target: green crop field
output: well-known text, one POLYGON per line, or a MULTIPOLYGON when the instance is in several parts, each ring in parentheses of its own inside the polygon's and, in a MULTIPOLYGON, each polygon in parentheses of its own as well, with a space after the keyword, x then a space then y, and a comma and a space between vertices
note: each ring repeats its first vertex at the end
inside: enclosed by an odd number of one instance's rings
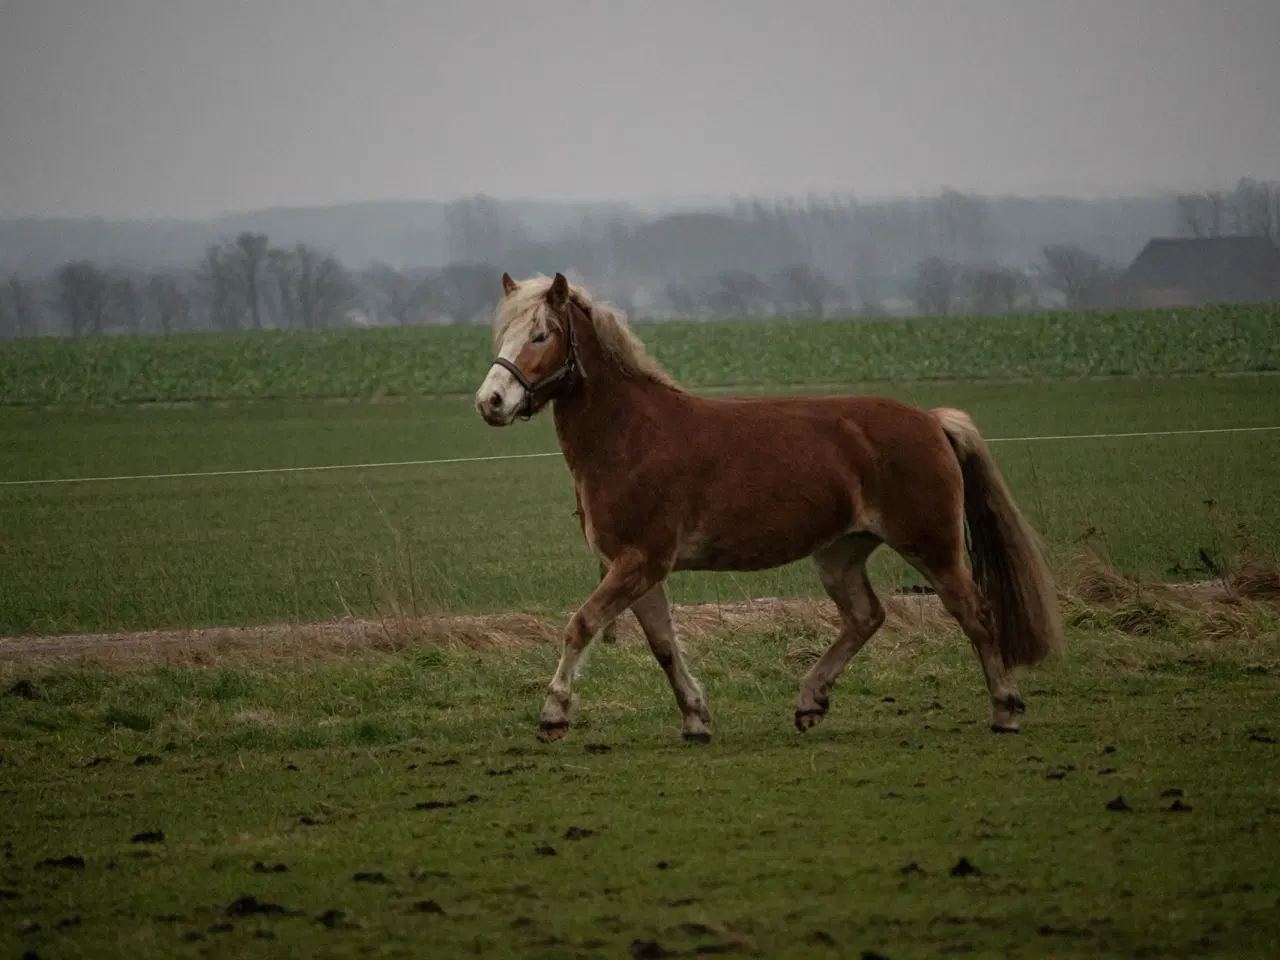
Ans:
MULTIPOLYGON (((499 431, 482 424, 469 398, 490 360, 487 330, 456 329, 0 343, 0 841, 0 956, 158 956, 881 957, 1274 957, 1280 955, 1280 615, 1275 599, 1179 600, 1153 582, 1212 577, 1242 543, 1261 563, 1253 594, 1264 595, 1280 548, 1280 431, 1176 433, 1280 426, 1280 313, 1270 308, 995 319, 641 325, 641 337, 692 389, 864 391, 968 409, 988 438, 1012 490, 1062 566, 1087 539, 1132 581, 1104 602, 1064 575, 1067 652, 1019 681, 1029 708, 1021 737, 990 735, 981 669, 951 621, 899 611, 840 678, 827 720, 803 736, 791 724, 796 683, 833 635, 812 617, 758 613, 728 621, 684 608, 675 615, 714 715, 711 745, 682 744, 671 689, 632 625, 594 653, 574 688, 582 699, 567 740, 546 746, 534 739, 538 707, 559 651, 530 630, 478 635, 401 614, 530 612, 560 622, 598 577, 573 516, 573 493, 546 417, 499 431), (385 631, 317 634, 288 624, 383 615, 385 631), (281 632, 210 637, 166 629, 284 623, 281 632), (405 461, 449 461, 322 471, 240 473, 405 461), (155 630, 123 640, 55 635, 155 630), (215 471, 225 475, 99 479, 215 471)), ((821 595, 809 563, 758 574, 677 575, 671 585, 677 603, 821 595)), ((914 579, 886 553, 872 563, 881 591, 914 579)))
MULTIPOLYGON (((958 378, 972 379, 1280 370, 1280 307, 1227 307, 1170 311, 868 321, 835 320, 641 323, 635 329, 678 380, 692 387, 783 385, 958 378)), ((361 397, 472 392, 492 353, 488 329, 470 327, 330 331, 321 334, 253 333, 64 340, 44 337, 0 344, 0 405, 319 397, 361 397)))

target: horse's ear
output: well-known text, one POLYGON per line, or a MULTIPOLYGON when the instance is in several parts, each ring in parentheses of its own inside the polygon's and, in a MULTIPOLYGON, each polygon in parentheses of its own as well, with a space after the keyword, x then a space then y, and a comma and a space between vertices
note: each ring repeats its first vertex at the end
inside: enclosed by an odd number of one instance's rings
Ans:
POLYGON ((562 273, 557 272, 548 291, 547 298, 549 304, 554 308, 560 308, 566 303, 569 293, 568 282, 562 273))
POLYGON ((510 295, 518 289, 517 283, 510 277, 509 273, 504 272, 502 279, 503 287, 505 295, 510 295))

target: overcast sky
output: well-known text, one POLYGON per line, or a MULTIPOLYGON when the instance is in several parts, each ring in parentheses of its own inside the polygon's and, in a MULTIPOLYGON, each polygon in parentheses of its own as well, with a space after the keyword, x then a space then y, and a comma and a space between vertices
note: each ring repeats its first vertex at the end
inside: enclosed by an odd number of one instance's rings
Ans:
POLYGON ((1242 174, 1280 180, 1280 0, 454 0, 0 0, 0 215, 202 216, 224 211, 373 199, 449 198, 468 193, 539 199, 627 199, 735 193, 853 192, 864 196, 929 192, 945 185, 988 192, 1106 193, 1233 181, 1242 174))

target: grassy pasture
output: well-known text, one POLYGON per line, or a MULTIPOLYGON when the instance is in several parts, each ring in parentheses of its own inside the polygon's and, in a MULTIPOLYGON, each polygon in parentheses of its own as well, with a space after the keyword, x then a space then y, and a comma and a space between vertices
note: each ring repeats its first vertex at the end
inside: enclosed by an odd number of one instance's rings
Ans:
MULTIPOLYGON (((635 327, 650 349, 681 383, 696 387, 750 384, 757 387, 880 380, 969 379, 1280 370, 1280 307, 1222 307, 1168 311, 866 321, 830 320, 640 323, 635 327)), ((492 355, 488 329, 471 327, 331 331, 317 334, 267 332, 73 340, 45 338, 0 342, 0 405, 91 404, 194 400, 396 396, 472 392, 492 355)))
MULTIPOLYGON (((797 680, 832 635, 805 618, 766 618, 690 641, 689 661, 711 700, 716 740, 704 749, 679 742, 677 711, 660 669, 627 623, 620 644, 596 650, 576 688, 583 700, 569 739, 547 747, 532 736, 557 649, 532 641, 490 651, 432 645, 411 630, 365 645, 179 643, 72 661, 0 647, 0 956, 682 956, 1267 957, 1280 956, 1280 613, 1260 603, 1182 609, 1146 586, 1116 606, 1070 600, 1068 654, 1020 681, 1030 709, 1021 737, 988 735, 985 689, 975 659, 950 624, 904 618, 875 638, 840 680, 827 721, 803 737, 790 726, 797 680)), ((0 635, 317 620, 380 610, 563 613, 595 583, 562 462, 557 458, 338 472, 0 488, 0 635)), ((456 392, 469 393, 490 355, 485 330, 415 330, 301 337, 223 337, 0 344, 0 480, 468 457, 555 450, 549 422, 489 430, 456 392)), ((1280 424, 1280 380, 1269 376, 1150 376, 1277 369, 1276 311, 1230 311, 915 323, 663 325, 641 330, 660 358, 690 385, 829 383, 969 409, 991 438, 1280 424), (1065 379, 1117 372, 1144 378, 1065 379)), ((1059 557, 1094 530, 1122 572, 1164 579, 1203 576, 1203 557, 1227 553, 1238 523, 1265 552, 1280 546, 1279 434, 1000 443, 994 449, 1016 495, 1059 557)), ((681 603, 819 593, 804 563, 760 575, 677 576, 672 593, 681 603)), ((881 588, 905 578, 884 556, 874 574, 881 588)))
POLYGON ((486 653, 408 645, 393 653, 349 651, 340 661, 255 650, 251 662, 215 656, 206 669, 123 670, 1 661, 0 775, 0 955, 81 956, 694 956, 697 952, 778 957, 1275 957, 1280 949, 1280 619, 1273 608, 1242 606, 1194 614, 1141 598, 1115 611, 1075 604, 1067 656, 1021 681, 1030 709, 1021 737, 987 734, 985 692, 976 662, 954 630, 925 628, 880 634, 841 678, 828 720, 805 736, 789 726, 796 679, 831 636, 784 623, 689 645, 690 664, 709 694, 717 737, 708 748, 681 744, 677 712, 662 674, 638 637, 596 651, 579 683, 581 723, 558 745, 534 740, 537 704, 557 651, 545 644, 486 653), (963 857, 977 873, 953 875, 963 857))
MULTIPOLYGON (((398 607, 411 612, 524 610, 557 613, 573 608, 594 585, 595 569, 574 520, 572 491, 561 459, 555 458, 339 472, 1 488, 0 635, 312 620, 398 607)), ((497 431, 483 425, 464 397, 370 402, 300 401, 59 410, 0 409, 0 480, 412 460, 555 451, 551 424, 542 419, 497 431)), ((995 450, 1017 497, 1053 546, 1061 551, 1092 528, 1109 546, 1113 562, 1126 573, 1175 578, 1205 575, 1200 550, 1217 557, 1229 548, 1238 522, 1265 549, 1280 545, 1280 503, 1274 495, 1280 433, 998 444, 995 450)), ((1280 424, 1280 379, 1265 377, 1061 380, 1029 383, 867 385, 923 405, 952 404, 969 408, 988 437, 1004 437, 1280 424)), ((682 602, 734 601, 761 595, 818 595, 820 589, 808 562, 757 575, 680 575, 674 579, 674 595, 682 602)), ((912 577, 886 553, 877 556, 876 583, 887 588, 912 577)))

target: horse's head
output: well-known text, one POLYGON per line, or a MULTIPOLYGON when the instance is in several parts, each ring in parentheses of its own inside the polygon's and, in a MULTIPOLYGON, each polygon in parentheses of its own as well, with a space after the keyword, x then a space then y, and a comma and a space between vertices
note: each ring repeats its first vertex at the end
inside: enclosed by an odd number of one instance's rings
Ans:
POLYGON ((569 284, 563 274, 557 273, 554 279, 536 278, 517 283, 505 272, 503 279, 504 294, 495 314, 494 344, 497 354, 476 395, 476 407, 486 422, 493 426, 508 426, 518 417, 530 418, 552 400, 572 390, 582 375, 571 311, 569 284))

